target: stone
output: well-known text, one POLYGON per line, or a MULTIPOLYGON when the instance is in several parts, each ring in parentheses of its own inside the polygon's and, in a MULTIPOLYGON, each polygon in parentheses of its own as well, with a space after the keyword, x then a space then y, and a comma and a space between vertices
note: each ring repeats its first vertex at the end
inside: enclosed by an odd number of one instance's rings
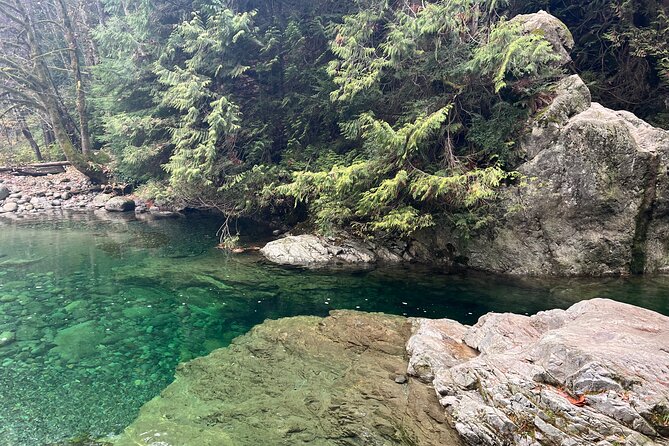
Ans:
POLYGON ((513 23, 520 23, 524 32, 528 34, 532 33, 541 32, 541 34, 552 46, 555 51, 560 57, 559 65, 563 66, 571 62, 570 52, 574 46, 574 40, 572 35, 567 26, 561 20, 542 10, 537 13, 517 15, 510 21, 513 23))
POLYGON ((105 202, 104 207, 105 210, 111 212, 127 212, 131 211, 135 209, 135 201, 127 197, 114 197, 105 202))
POLYGON ((16 336, 14 332, 6 331, 0 333, 0 347, 3 347, 10 344, 15 341, 16 337, 16 336))
POLYGON ((266 258, 274 263, 315 268, 324 266, 343 265, 368 265, 376 262, 379 258, 372 250, 372 246, 367 244, 362 241, 348 238, 338 240, 321 237, 314 235, 307 234, 295 236, 289 236, 267 243, 260 251, 266 258))
POLYGON ((464 343, 463 338, 469 328, 455 321, 445 319, 441 320, 435 320, 416 318, 411 320, 412 324, 412 335, 408 342, 406 347, 409 358, 408 371, 409 375, 416 377, 425 382, 431 382, 434 378, 434 372, 449 368, 467 359, 477 356, 478 352, 464 343))
POLYGON ((11 192, 6 186, 2 185, 0 187, 0 201, 5 199, 10 196, 11 192))
POLYGON ((8 202, 4 204, 3 209, 4 212, 15 212, 17 211, 19 206, 18 205, 16 202, 8 202))
POLYGON ((409 364, 421 363, 423 368, 409 367, 409 374, 418 377, 430 376, 440 402, 465 443, 472 445, 558 445, 619 444, 621 438, 630 446, 669 443, 666 419, 669 407, 669 318, 652 311, 605 299, 594 299, 576 304, 567 310, 552 310, 532 316, 493 313, 483 316, 475 326, 463 329, 446 320, 441 331, 434 332, 441 322, 418 319, 412 321, 413 333, 408 342, 409 364), (453 338, 478 350, 478 355, 454 355, 453 338), (444 335, 441 349, 435 340, 444 335))
POLYGON ((57 354, 66 361, 71 362, 76 362, 82 359, 92 356, 97 352, 96 347, 102 343, 104 338, 104 332, 95 321, 87 321, 59 330, 53 341, 56 346, 50 351, 57 354))
POLYGON ((110 194, 97 194, 93 199, 91 203, 94 207, 104 207, 107 201, 109 201, 113 196, 110 194))
POLYGON ((157 397, 143 406, 138 417, 115 442, 116 446, 160 444, 213 446, 240 445, 340 445, 457 446, 462 444, 455 431, 449 427, 432 390, 424 383, 410 379, 398 386, 394 380, 405 368, 403 345, 409 334, 409 323, 402 317, 334 310, 328 318, 297 317, 265 322, 234 341, 230 346, 179 366, 175 380, 157 397))

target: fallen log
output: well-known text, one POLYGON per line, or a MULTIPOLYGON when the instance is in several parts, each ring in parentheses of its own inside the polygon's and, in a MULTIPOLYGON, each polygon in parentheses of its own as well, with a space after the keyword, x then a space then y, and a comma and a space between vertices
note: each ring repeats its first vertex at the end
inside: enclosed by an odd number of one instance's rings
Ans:
POLYGON ((62 166, 48 166, 46 167, 32 168, 28 167, 24 168, 17 168, 13 169, 10 173, 17 176, 43 176, 55 174, 64 173, 66 169, 62 166))
POLYGON ((60 161, 56 162, 52 162, 28 164, 20 166, 0 166, 0 172, 9 172, 14 175, 25 176, 42 176, 61 173, 65 172, 65 166, 69 166, 71 164, 66 161, 60 161))
POLYGON ((48 162, 29 164, 25 166, 28 167, 48 167, 61 166, 66 167, 64 166, 69 166, 72 164, 68 161, 58 161, 54 162, 48 162))

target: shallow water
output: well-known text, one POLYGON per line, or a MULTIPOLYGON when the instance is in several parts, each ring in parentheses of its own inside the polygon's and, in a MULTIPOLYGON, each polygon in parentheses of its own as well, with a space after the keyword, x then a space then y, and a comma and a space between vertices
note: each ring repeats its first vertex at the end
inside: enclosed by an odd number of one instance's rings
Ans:
POLYGON ((355 309, 427 317, 448 317, 470 324, 487 311, 508 311, 530 314, 543 309, 564 308, 582 299, 605 296, 669 314, 669 278, 519 281, 483 275, 442 275, 426 269, 404 268, 332 273, 281 268, 267 264, 256 254, 233 256, 215 249, 217 219, 195 218, 147 222, 99 219, 90 214, 62 221, 0 221, 0 333, 13 332, 17 339, 0 349, 0 445, 37 446, 86 432, 96 435, 116 434, 134 419, 141 405, 159 393, 171 381, 177 364, 225 345, 265 319, 297 315, 326 315, 330 309, 355 309))

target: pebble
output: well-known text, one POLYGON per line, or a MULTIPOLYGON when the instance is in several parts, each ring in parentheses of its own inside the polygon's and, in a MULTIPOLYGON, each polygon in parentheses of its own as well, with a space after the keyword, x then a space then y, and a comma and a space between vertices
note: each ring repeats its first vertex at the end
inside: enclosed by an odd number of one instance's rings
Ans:
POLYGON ((407 379, 405 375, 397 375, 394 379, 394 381, 398 384, 405 384, 407 381, 407 379))

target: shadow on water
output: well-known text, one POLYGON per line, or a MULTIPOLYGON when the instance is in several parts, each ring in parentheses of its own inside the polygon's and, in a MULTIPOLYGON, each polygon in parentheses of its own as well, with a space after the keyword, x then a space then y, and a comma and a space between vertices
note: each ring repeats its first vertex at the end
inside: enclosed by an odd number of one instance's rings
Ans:
POLYGON ((399 267, 352 272, 307 271, 270 266, 256 254, 233 256, 215 249, 219 220, 196 218, 142 222, 123 219, 99 220, 89 215, 65 220, 0 222, 0 339, 8 338, 0 348, 0 444, 33 446, 60 440, 82 431, 100 435, 118 432, 135 418, 139 407, 171 382, 177 364, 224 346, 263 320, 298 315, 326 315, 331 309, 353 309, 432 318, 447 317, 471 324, 488 311, 528 314, 551 308, 565 308, 582 299, 608 297, 669 314, 669 280, 663 277, 594 279, 518 280, 479 274, 443 275, 427 268, 399 267))

